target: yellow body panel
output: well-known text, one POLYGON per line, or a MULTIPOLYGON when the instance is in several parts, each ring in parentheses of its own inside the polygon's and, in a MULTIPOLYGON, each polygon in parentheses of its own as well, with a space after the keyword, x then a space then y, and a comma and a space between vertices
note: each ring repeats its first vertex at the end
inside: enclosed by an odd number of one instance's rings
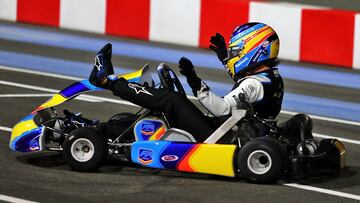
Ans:
POLYGON ((51 107, 56 106, 66 101, 68 99, 66 98, 61 95, 57 93, 58 94, 56 94, 51 98, 39 107, 39 109, 43 109, 51 107))
MULTIPOLYGON (((34 112, 36 112, 40 110, 52 107, 59 105, 76 96, 78 95, 74 95, 74 96, 70 98, 66 98, 60 94, 58 93, 56 93, 56 94, 40 106, 33 111, 34 112)), ((115 76, 118 78, 122 77, 129 81, 131 80, 138 79, 141 77, 145 69, 146 68, 143 68, 139 70, 131 73, 115 76)))
POLYGON ((127 80, 130 80, 141 77, 144 69, 143 68, 139 70, 134 72, 122 75, 117 76, 117 78, 121 78, 122 77, 127 80))
POLYGON ((234 177, 235 175, 233 159, 234 161, 234 154, 236 149, 236 145, 214 144, 201 144, 189 159, 189 164, 192 169, 196 172, 220 175, 234 177))
POLYGON ((34 129, 38 127, 34 122, 33 119, 29 119, 31 120, 23 121, 15 125, 12 131, 11 138, 10 142, 13 142, 12 141, 23 133, 30 130, 34 129))

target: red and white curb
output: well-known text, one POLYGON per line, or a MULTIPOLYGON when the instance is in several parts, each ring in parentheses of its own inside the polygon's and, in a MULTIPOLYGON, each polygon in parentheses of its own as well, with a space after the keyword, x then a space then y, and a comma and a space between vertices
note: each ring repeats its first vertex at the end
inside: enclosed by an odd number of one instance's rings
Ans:
POLYGON ((148 40, 153 41, 201 47, 208 47, 210 36, 217 32, 221 33, 228 38, 235 26, 250 21, 259 21, 269 24, 278 32, 281 40, 280 57, 287 60, 328 64, 343 67, 360 69, 360 13, 306 5, 278 2, 261 2, 226 0, 140 0, 134 1, 98 0, 0 0, 0 19, 12 21, 44 25, 62 28, 148 40))

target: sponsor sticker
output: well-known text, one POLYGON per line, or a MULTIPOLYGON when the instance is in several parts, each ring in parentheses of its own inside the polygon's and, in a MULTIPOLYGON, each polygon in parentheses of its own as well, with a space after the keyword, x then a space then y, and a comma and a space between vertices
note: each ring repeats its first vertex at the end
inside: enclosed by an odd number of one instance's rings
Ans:
POLYGON ((94 64, 98 71, 100 71, 103 67, 102 63, 103 65, 103 55, 101 54, 97 55, 96 56, 94 62, 94 64))
POLYGON ((146 90, 144 86, 141 86, 137 84, 133 83, 128 83, 128 87, 134 90, 136 94, 142 93, 145 94, 152 96, 154 95, 152 94, 146 90))
POLYGON ((248 61, 248 57, 245 57, 239 61, 235 63, 235 68, 237 69, 238 68, 246 62, 248 61))
POLYGON ((35 151, 40 149, 39 144, 36 140, 31 140, 30 143, 30 149, 31 151, 35 151))
POLYGON ((141 133, 144 135, 150 136, 154 134, 155 130, 155 127, 153 123, 142 123, 141 126, 141 133))
POLYGON ((265 48, 269 45, 269 41, 265 41, 263 44, 264 49, 265 48))
POLYGON ((139 150, 138 159, 141 163, 146 165, 152 163, 153 159, 153 151, 149 149, 145 149, 141 148, 139 150))
POLYGON ((161 161, 162 160, 166 162, 169 162, 178 160, 180 158, 178 156, 174 155, 165 155, 161 157, 161 161))
POLYGON ((254 86, 250 85, 248 85, 248 89, 252 92, 256 92, 254 91, 256 90, 254 86))

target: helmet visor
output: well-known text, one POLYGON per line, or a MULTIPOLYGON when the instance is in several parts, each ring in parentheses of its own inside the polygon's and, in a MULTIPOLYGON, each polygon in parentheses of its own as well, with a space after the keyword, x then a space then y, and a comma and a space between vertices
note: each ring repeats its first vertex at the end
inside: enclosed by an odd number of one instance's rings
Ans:
POLYGON ((232 47, 229 47, 228 50, 228 58, 230 59, 235 57, 239 55, 241 51, 240 47, 236 46, 232 47))
POLYGON ((237 56, 240 56, 243 50, 244 44, 245 43, 241 42, 240 43, 234 46, 232 46, 230 45, 228 49, 228 59, 231 59, 237 56))

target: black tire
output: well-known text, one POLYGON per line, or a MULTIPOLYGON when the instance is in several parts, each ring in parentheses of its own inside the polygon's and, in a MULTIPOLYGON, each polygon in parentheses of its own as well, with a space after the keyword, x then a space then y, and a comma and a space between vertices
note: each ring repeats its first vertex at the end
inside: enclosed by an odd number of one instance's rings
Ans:
POLYGON ((79 128, 72 131, 66 138, 63 144, 63 157, 66 162, 73 170, 81 172, 88 172, 96 170, 100 166, 102 162, 106 157, 106 150, 105 139, 98 133, 94 129, 88 128, 79 128))
POLYGON ((255 183, 267 184, 274 183, 279 180, 283 173, 286 159, 286 151, 282 145, 278 141, 273 138, 267 137, 260 137, 252 140, 248 142, 239 150, 237 160, 237 165, 240 171, 248 182, 255 183))

